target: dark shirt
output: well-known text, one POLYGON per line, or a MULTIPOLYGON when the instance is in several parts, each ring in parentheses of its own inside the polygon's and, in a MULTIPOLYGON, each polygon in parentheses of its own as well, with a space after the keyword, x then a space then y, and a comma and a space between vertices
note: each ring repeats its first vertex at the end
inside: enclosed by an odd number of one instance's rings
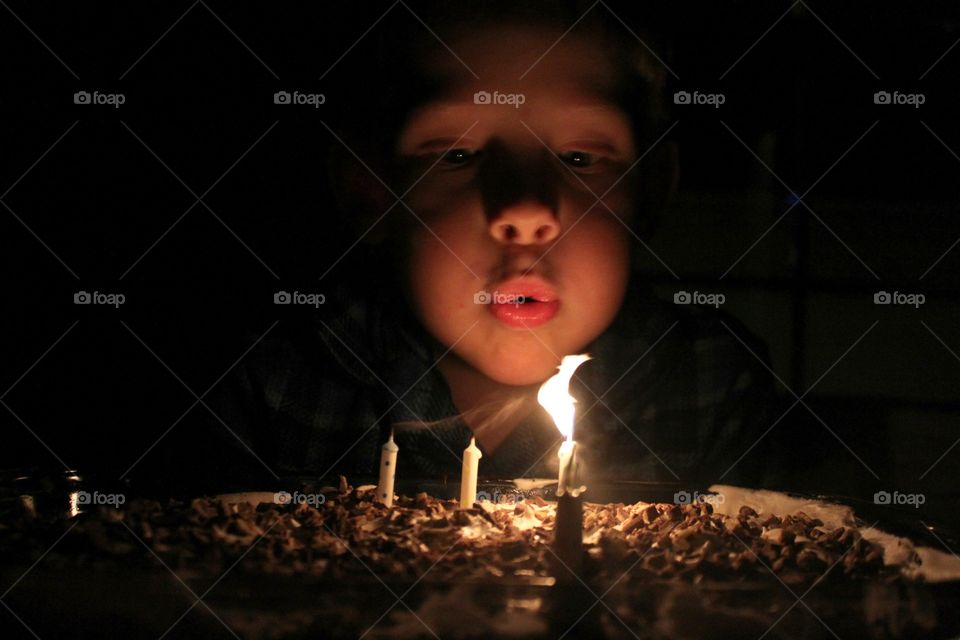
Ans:
MULTIPOLYGON (((393 426, 399 448, 397 475, 420 478, 459 477, 462 452, 472 435, 452 402, 450 390, 431 356, 428 337, 407 315, 397 313, 397 300, 355 300, 343 307, 331 296, 319 312, 307 307, 294 310, 310 321, 284 320, 252 349, 206 400, 220 420, 203 411, 207 422, 193 425, 163 443, 166 453, 153 456, 159 465, 175 457, 178 468, 215 479, 214 486, 262 486, 281 476, 377 476, 380 448, 393 426)), ((690 489, 718 482, 756 486, 769 484, 772 475, 763 434, 775 423, 777 402, 770 375, 758 358, 765 358, 765 349, 739 322, 718 311, 666 303, 638 290, 630 295, 612 325, 585 350, 593 359, 580 367, 570 388, 577 403, 576 438, 584 466, 594 478, 677 482, 690 489)), ((559 433, 545 412, 539 409, 517 427, 493 453, 483 451, 479 475, 485 478, 556 477, 559 433)))

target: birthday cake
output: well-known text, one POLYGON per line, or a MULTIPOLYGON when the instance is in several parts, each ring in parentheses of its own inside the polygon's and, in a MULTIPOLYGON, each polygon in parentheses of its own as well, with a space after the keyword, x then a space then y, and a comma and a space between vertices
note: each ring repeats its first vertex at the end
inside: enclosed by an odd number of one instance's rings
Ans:
MULTIPOLYGON (((158 557, 172 567, 226 568, 242 558, 236 569, 256 573, 321 576, 339 579, 372 574, 400 579, 441 581, 549 578, 565 571, 551 550, 557 505, 539 497, 506 504, 483 501, 464 509, 454 500, 439 500, 424 494, 398 497, 390 508, 375 500, 375 486, 350 487, 344 478, 339 487, 308 488, 275 501, 257 504, 214 497, 199 497, 188 503, 136 499, 121 508, 99 507, 80 516, 60 548, 71 552, 72 562, 95 562, 110 558, 151 560, 130 533, 143 540, 158 557), (290 498, 297 495, 320 497, 309 501, 290 498)), ((630 568, 628 580, 652 577, 693 581, 778 577, 788 584, 817 580, 829 570, 829 580, 869 578, 893 580, 902 576, 896 567, 885 565, 883 547, 865 539, 855 527, 825 527, 823 520, 802 513, 759 515, 751 506, 742 506, 734 516, 716 513, 709 502, 682 505, 662 503, 598 504, 586 502, 583 508, 584 552, 581 577, 618 576, 630 568)), ((30 538, 30 530, 42 525, 26 515, 4 538, 6 547, 34 539, 41 548, 43 537, 30 538)))
MULTIPOLYGON (((530 492, 509 494, 509 502, 482 500, 468 507, 423 493, 397 496, 389 507, 378 501, 375 485, 353 487, 342 477, 338 486, 304 486, 292 493, 249 493, 196 498, 190 501, 132 499, 123 505, 86 507, 64 521, 23 500, 15 517, 0 519, 0 555, 17 587, 6 602, 51 638, 68 629, 76 637, 99 637, 103 617, 126 622, 133 635, 157 637, 173 625, 188 637, 215 637, 225 626, 248 638, 353 637, 392 638, 439 637, 556 637, 580 623, 576 636, 625 637, 702 638, 758 637, 796 604, 794 595, 814 590, 805 602, 834 609, 829 626, 855 635, 866 623, 883 626, 879 637, 895 637, 919 628, 927 638, 954 613, 952 604, 933 607, 924 580, 960 580, 958 566, 937 575, 931 551, 857 523, 839 505, 797 501, 780 494, 723 488, 727 499, 721 503, 582 503, 583 546, 578 562, 561 561, 555 546, 558 505, 530 492), (215 594, 204 599, 218 612, 210 627, 189 629, 190 616, 178 623, 186 606, 156 598, 183 596, 185 584, 196 585, 196 597, 217 586, 215 594), (56 617, 44 614, 74 598, 78 606, 56 617), (606 605, 582 620, 602 594, 606 605), (566 599, 571 589, 581 591, 572 604, 566 599), (125 602, 125 614, 117 614, 117 597, 125 602), (66 590, 60 595, 50 593, 50 584, 66 590), (149 608, 139 599, 149 593, 149 608)), ((820 637, 802 620, 787 616, 780 628, 803 637, 820 637)), ((952 603, 956 589, 943 596, 952 603)))

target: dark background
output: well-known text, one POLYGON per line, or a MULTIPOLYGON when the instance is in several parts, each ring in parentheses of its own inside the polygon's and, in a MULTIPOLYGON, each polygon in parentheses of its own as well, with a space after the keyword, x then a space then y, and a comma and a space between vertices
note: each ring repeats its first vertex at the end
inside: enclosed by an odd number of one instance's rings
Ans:
MULTIPOLYGON (((0 9, 0 54, 4 61, 0 100, 0 233, 4 300, 0 384, 3 468, 79 469, 115 475, 127 469, 183 415, 205 411, 194 404, 275 320, 277 333, 302 310, 272 305, 274 290, 331 291, 335 283, 364 266, 345 253, 352 242, 337 223, 327 173, 328 150, 362 110, 378 33, 394 20, 416 21, 417 2, 246 4, 209 2, 82 3, 57 9, 13 0, 0 9), (119 309, 72 304, 76 290, 124 293, 128 302, 119 309), (276 90, 324 93, 328 102, 319 109, 272 103, 276 90), (121 108, 73 104, 79 90, 124 93, 121 108)), ((795 488, 866 497, 876 490, 925 493, 924 513, 944 518, 955 510, 960 408, 960 299, 958 295, 960 136, 958 91, 960 8, 950 3, 811 2, 682 3, 670 9, 597 4, 592 11, 614 11, 630 28, 663 34, 648 43, 672 70, 668 91, 723 92, 722 108, 683 106, 673 109, 671 137, 681 149, 681 189, 646 248, 638 245, 641 273, 668 299, 678 290, 724 293, 729 310, 769 344, 772 367, 787 403, 815 387, 770 433, 788 441, 796 454, 795 488), (873 305, 876 290, 926 294, 922 308, 873 305), (921 108, 872 103, 877 90, 924 93, 921 108)))

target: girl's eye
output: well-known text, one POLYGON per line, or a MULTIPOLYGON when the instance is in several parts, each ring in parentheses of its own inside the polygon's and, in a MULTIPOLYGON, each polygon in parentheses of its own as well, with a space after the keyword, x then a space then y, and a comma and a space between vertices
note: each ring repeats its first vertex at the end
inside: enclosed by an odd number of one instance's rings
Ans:
POLYGON ((568 151, 559 154, 559 157, 562 161, 575 168, 589 168, 596 164, 600 159, 597 155, 579 151, 568 151))
POLYGON ((445 152, 442 156, 442 162, 443 162, 449 165, 463 165, 468 163, 479 155, 480 151, 462 148, 457 148, 445 152))

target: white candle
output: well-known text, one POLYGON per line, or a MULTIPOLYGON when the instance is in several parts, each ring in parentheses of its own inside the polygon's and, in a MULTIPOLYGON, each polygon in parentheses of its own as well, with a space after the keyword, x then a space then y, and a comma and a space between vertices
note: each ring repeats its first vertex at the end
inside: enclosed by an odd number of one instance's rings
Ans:
POLYGON ((460 500, 460 508, 471 508, 476 500, 478 468, 479 461, 482 456, 482 454, 475 442, 475 438, 472 437, 468 447, 464 450, 463 455, 460 500))
POLYGON ((391 431, 390 437, 386 443, 382 447, 381 454, 379 480, 377 488, 377 498, 385 505, 389 507, 393 505, 394 491, 395 470, 399 448, 395 443, 393 437, 393 432, 391 431))

